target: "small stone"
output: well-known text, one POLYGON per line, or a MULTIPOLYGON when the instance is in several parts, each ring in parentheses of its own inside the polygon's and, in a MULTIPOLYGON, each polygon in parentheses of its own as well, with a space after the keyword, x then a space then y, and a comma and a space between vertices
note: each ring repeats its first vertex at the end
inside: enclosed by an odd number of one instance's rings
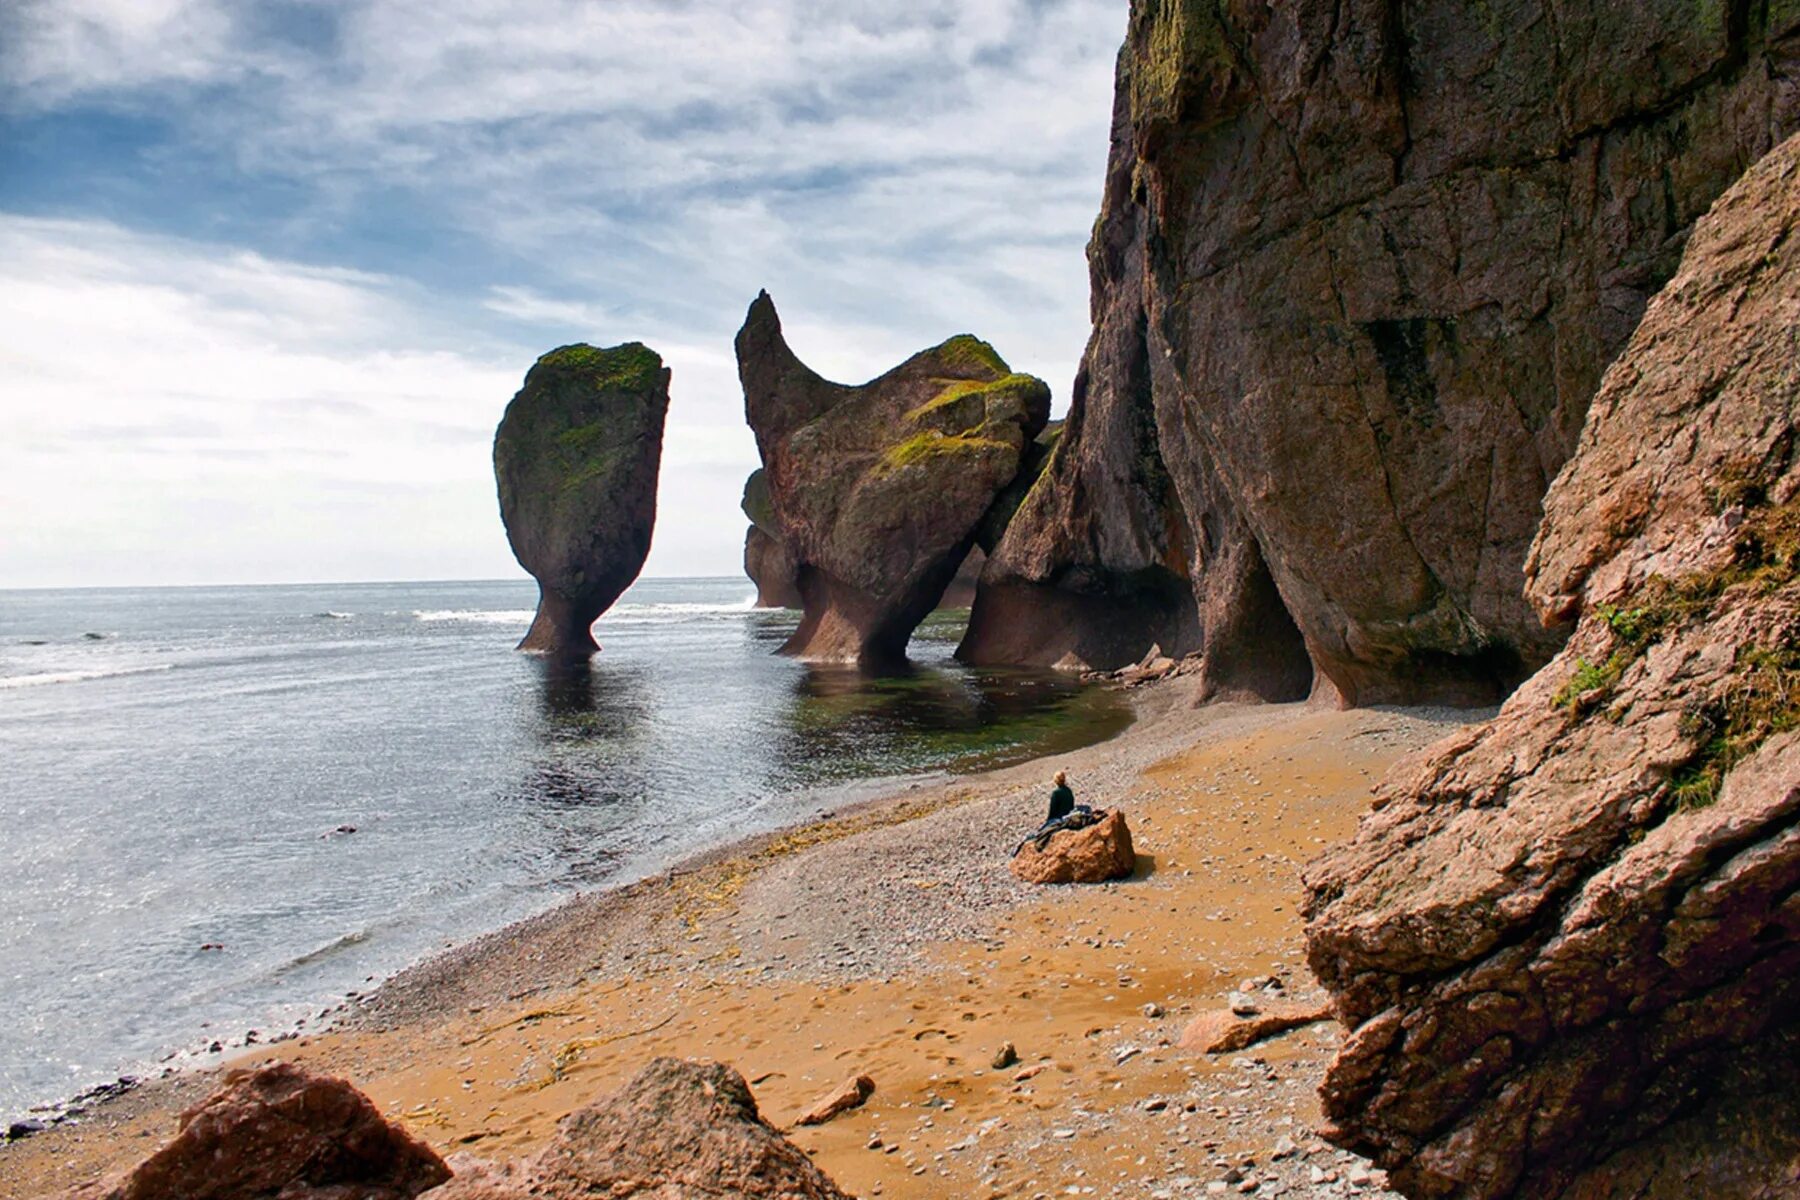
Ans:
POLYGON ((1227 1003, 1230 1010, 1233 1014, 1242 1017, 1252 1016, 1258 1013, 1259 1009, 1257 1002, 1243 992, 1234 991, 1229 994, 1227 1003))
POLYGON ((862 1105, 875 1090, 875 1084, 872 1078, 866 1075, 857 1075, 845 1081, 836 1088, 820 1096, 796 1118, 796 1125, 812 1125, 823 1124, 844 1112, 862 1105))
POLYGON ((1019 1060, 1016 1048, 1012 1042, 1006 1041, 998 1048, 993 1057, 991 1065, 995 1070, 1003 1070, 1016 1064, 1019 1060))
POLYGON ((1284 1135, 1276 1141, 1271 1153, 1271 1157, 1278 1160, 1293 1156, 1297 1153, 1299 1148, 1291 1137, 1284 1135))
POLYGON ((1152 1020, 1161 1018, 1165 1015, 1165 1011, 1161 1005, 1151 1002, 1144 1005, 1141 1011, 1144 1017, 1152 1020))

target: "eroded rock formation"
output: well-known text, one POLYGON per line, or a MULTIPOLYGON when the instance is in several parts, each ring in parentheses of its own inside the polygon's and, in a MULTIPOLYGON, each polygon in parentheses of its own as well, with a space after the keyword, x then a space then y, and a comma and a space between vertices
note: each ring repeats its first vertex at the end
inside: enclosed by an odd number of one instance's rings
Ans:
POLYGON ((658 355, 637 342, 606 349, 577 344, 550 351, 537 361, 507 408, 495 435, 494 460, 501 514, 515 557, 539 582, 540 598, 535 620, 518 648, 565 657, 584 657, 598 650, 590 626, 638 576, 648 553, 653 532, 669 376, 658 355))
POLYGON ((746 534, 744 569, 757 588, 756 608, 802 608, 797 579, 797 565, 780 537, 779 528, 775 525, 765 472, 760 467, 747 478, 741 504, 742 510, 752 523, 746 534))
POLYGON ((1012 371, 989 345, 965 334, 920 353, 868 384, 855 387, 828 382, 801 363, 786 344, 773 303, 764 292, 751 306, 736 343, 748 418, 761 452, 778 540, 793 556, 805 617, 784 651, 814 660, 848 662, 879 670, 901 665, 911 632, 940 599, 977 540, 984 517, 1020 472, 1029 444, 1048 422, 1049 390, 1039 379, 1012 371))
POLYGON ((218 1091, 181 1115, 178 1135, 121 1180, 77 1191, 75 1197, 115 1200, 375 1200, 410 1200, 450 1178, 450 1170, 434 1151, 382 1117, 369 1098, 343 1080, 313 1075, 284 1062, 232 1072, 218 1091))
POLYGON ((1800 1195, 1800 778, 1800 138, 1761 161, 1695 228, 1679 274, 1657 297, 1594 401, 1578 452, 1552 486, 1529 562, 1529 598, 1548 621, 1574 624, 1569 644, 1486 724, 1460 733, 1394 769, 1354 840, 1308 868, 1308 959, 1353 1031, 1321 1090, 1335 1141, 1372 1156, 1413 1197, 1739 1200, 1800 1195))
POLYGON ((552 1141, 534 1157, 504 1166, 459 1162, 456 1178, 430 1195, 430 1200, 575 1200, 599 1196, 620 1200, 679 1200, 729 1196, 741 1200, 849 1200, 799 1149, 763 1120, 748 1085, 734 1069, 719 1063, 697 1063, 664 1057, 654 1060, 614 1095, 563 1118, 552 1141))
POLYGON ((1578 6, 1535 0, 1250 4, 1189 0, 1135 0, 1119 66, 1113 144, 1101 218, 1089 250, 1095 324, 1061 448, 992 557, 964 654, 981 661, 1078 659, 1106 669, 1137 660, 1153 641, 1175 655, 1203 646, 1214 691, 1279 698, 1305 693, 1309 676, 1347 703, 1497 700, 1556 651, 1563 634, 1540 627, 1517 585, 1547 483, 1571 452, 1600 378, 1675 265, 1690 224, 1747 167, 1800 122, 1800 8, 1714 0, 1578 6))

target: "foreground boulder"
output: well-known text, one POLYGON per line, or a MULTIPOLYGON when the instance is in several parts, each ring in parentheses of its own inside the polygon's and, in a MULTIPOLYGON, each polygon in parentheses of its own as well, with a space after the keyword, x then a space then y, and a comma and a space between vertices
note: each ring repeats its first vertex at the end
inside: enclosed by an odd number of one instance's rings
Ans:
POLYGON ((805 1155, 763 1120, 747 1084, 736 1071, 720 1063, 693 1063, 666 1057, 654 1060, 611 1097, 564 1117, 553 1140, 535 1157, 502 1167, 483 1164, 460 1165, 455 1180, 431 1194, 431 1200, 571 1200, 600 1196, 619 1200, 849 1200, 805 1155))
POLYGON ((1800 1188, 1800 757, 1800 138, 1758 163, 1696 227, 1678 277, 1657 297, 1596 399, 1578 452, 1551 489, 1530 559, 1529 596, 1548 620, 1574 623, 1570 643, 1485 725, 1461 732, 1393 770, 1354 840, 1307 869, 1308 960, 1353 1031, 1321 1088, 1332 1140, 1378 1160, 1401 1191, 1419 1198, 1737 1199, 1799 1195, 1800 1188))
POLYGON ((1034 842, 1027 842, 1011 860, 1010 872, 1023 882, 1038 884, 1094 883, 1130 877, 1136 866, 1136 858, 1129 829, 1122 813, 1115 810, 1105 814, 1099 822, 1081 829, 1055 832, 1041 851, 1034 842))
POLYGON ((532 367, 499 424, 494 443, 494 462, 502 519, 516 558, 539 582, 540 597, 535 619, 519 648, 564 657, 585 657, 597 651, 590 626, 638 576, 651 545, 670 375, 658 355, 637 342, 606 349, 578 344, 548 352, 532 367))
POLYGON ((230 1073, 219 1091, 181 1115, 178 1135, 119 1182, 76 1194, 108 1200, 389 1200, 410 1200, 450 1178, 450 1170, 434 1151, 382 1117, 367 1097, 343 1080, 312 1075, 288 1063, 278 1063, 230 1073))
POLYGON ((871 382, 855 388, 826 381, 801 363, 786 344, 774 305, 765 292, 751 306, 735 343, 748 416, 762 456, 777 539, 792 554, 805 617, 784 652, 818 661, 846 662, 877 670, 900 667, 913 629, 938 603, 977 540, 984 517, 1026 462, 1027 447, 1048 422, 1049 390, 1040 379, 1013 372, 989 345, 965 334, 922 352, 871 382))
POLYGON ((1674 273, 1690 224, 1779 138, 1800 128, 1800 8, 1713 0, 1619 4, 1530 0, 1259 4, 1134 0, 1118 71, 1115 125, 1102 209, 1089 249, 1095 325, 1051 472, 993 552, 963 652, 975 661, 1077 661, 1100 670, 1127 666, 1157 642, 1173 657, 1204 651, 1203 682, 1216 695, 1287 699, 1317 691, 1345 703, 1496 702, 1558 650, 1564 631, 1542 629, 1517 583, 1548 483, 1574 448, 1589 402, 1656 291, 1674 273))

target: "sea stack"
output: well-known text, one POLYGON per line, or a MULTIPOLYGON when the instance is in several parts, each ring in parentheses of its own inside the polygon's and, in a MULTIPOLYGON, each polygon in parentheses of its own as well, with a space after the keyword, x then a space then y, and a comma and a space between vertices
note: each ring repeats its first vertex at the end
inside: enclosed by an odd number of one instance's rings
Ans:
POLYGON ((1486 724, 1459 732, 1392 771, 1355 839, 1308 868, 1308 961, 1351 1031, 1321 1090, 1331 1140, 1377 1160, 1405 1196, 1508 1200, 1796 1196, 1800 1176, 1800 720, 1800 138, 1756 165, 1695 228, 1679 274, 1657 298, 1593 402, 1578 451, 1550 489, 1528 563, 1528 596, 1545 621, 1573 631, 1568 645, 1486 724))
POLYGON ((670 373, 656 353, 638 342, 603 349, 577 343, 542 355, 507 408, 495 435, 494 462, 502 520, 516 558, 539 582, 540 598, 535 618, 519 649, 581 659, 598 650, 590 626, 638 576, 651 545, 670 373))
POLYGON ((751 523, 746 535, 743 569, 757 587, 755 607, 800 609, 802 604, 797 581, 797 568, 775 525, 765 472, 760 467, 747 478, 741 503, 742 510, 751 523))
POLYGON ((936 606, 972 548, 991 507, 1019 474, 1029 444, 1048 422, 1050 389, 1038 378, 1013 372, 989 344, 969 335, 958 336, 918 354, 866 385, 846 386, 825 380, 800 362, 785 342, 774 304, 765 291, 753 302, 735 343, 748 418, 762 456, 777 539, 791 553, 805 616, 783 652, 813 660, 851 663, 875 671, 900 668, 913 629, 936 606))

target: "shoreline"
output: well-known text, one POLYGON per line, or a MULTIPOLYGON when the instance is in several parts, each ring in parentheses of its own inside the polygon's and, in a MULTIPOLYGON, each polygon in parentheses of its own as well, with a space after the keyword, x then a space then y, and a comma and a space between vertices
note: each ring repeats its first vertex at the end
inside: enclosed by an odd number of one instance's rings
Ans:
MULTIPOLYGON (((930 1196, 974 1146, 949 1146, 899 1172, 888 1155, 863 1149, 869 1126, 925 1110, 950 1127, 958 1092, 986 1080, 962 1110, 991 1112, 985 1138, 1022 1121, 1011 1109, 1050 1086, 1027 1083, 996 1091, 982 1051, 950 1050, 971 1037, 1015 1041, 1027 1063, 1055 1061, 1057 1081, 1090 1111, 1131 1082, 1122 1062, 1156 1064, 1164 1088, 1208 1065, 1169 1050, 1183 1015, 1223 996, 1236 970, 1278 970, 1298 995, 1312 984, 1295 952, 1297 886, 1263 867, 1296 832, 1272 827, 1230 856, 1194 855, 1184 838, 1224 832, 1215 822, 1181 823, 1160 804, 1206 769, 1218 773, 1250 746, 1264 770, 1324 742, 1296 783, 1331 785, 1330 836, 1292 845, 1286 857, 1344 835, 1367 807, 1368 786, 1388 762, 1480 714, 1222 705, 1193 708, 1191 684, 1178 678, 1129 693, 1136 721, 1108 741, 972 775, 913 781, 806 821, 702 851, 632 884, 578 896, 406 968, 335 1015, 331 1028, 249 1049, 214 1067, 147 1082, 74 1121, 0 1149, 0 1197, 15 1200, 56 1191, 141 1158, 167 1134, 173 1114, 210 1091, 222 1069, 279 1056, 349 1078, 441 1151, 512 1157, 541 1143, 562 1113, 602 1094, 655 1051, 732 1061, 751 1080, 769 1118, 783 1125, 794 1108, 854 1069, 874 1073, 879 1092, 863 1112, 792 1135, 853 1193, 930 1196), (1066 766, 1083 801, 1125 808, 1140 847, 1140 871, 1129 880, 1091 888, 1031 889, 1005 873, 1005 851, 1038 821, 1044 778, 1066 766), (1077 1062, 1138 997, 1164 1014, 1121 1061, 1077 1062), (1129 948, 1132 935, 1159 962, 1120 973, 1103 1000, 1070 985, 1092 980, 1075 959, 1129 948), (1196 879, 1212 881, 1236 869, 1265 910, 1252 917, 1240 896, 1193 920, 1196 879), (1066 1045, 1045 1055, 1022 1033, 1003 1039, 988 1027, 1022 1020, 1041 1018, 1066 1045), (880 1025, 873 1011, 931 1023, 915 1035, 896 1028, 868 1049, 830 1049, 880 1025), (1102 913, 1140 928, 1125 939, 1071 938, 1067 924, 1102 913), (1244 966, 1193 949, 1195 927, 1224 929, 1244 966), (1051 977, 1060 995, 1019 1003, 1051 977)), ((1326 1054, 1336 1030, 1318 1027, 1282 1039, 1274 1053, 1326 1054)), ((1106 1150, 1053 1129, 1058 1152, 1106 1150)), ((1306 1087, 1276 1104, 1289 1119, 1312 1098, 1306 1087)), ((979 1194, 1034 1194, 1003 1186, 1004 1163, 979 1194)), ((1293 786, 1275 807, 1303 802, 1293 786)))
MULTIPOLYGON (((909 774, 904 769, 830 782, 816 782, 760 797, 737 829, 723 830, 721 840, 646 850, 621 859, 615 877, 587 890, 546 892, 525 912, 454 942, 422 947, 414 959, 403 960, 373 980, 270 1005, 262 1011, 209 1019, 189 1028, 189 1036, 133 1058, 114 1061, 113 1070, 90 1075, 64 1092, 27 1098, 12 1112, 0 1111, 0 1156, 10 1144, 3 1135, 13 1123, 39 1124, 51 1129, 92 1116, 98 1107, 139 1089, 165 1084, 181 1076, 220 1072, 244 1054, 325 1032, 350 1018, 393 980, 513 929, 549 919, 566 906, 598 903, 672 874, 684 874, 707 861, 823 822, 901 800, 916 788, 940 786, 956 779, 976 779, 1065 751, 1072 734, 1065 728, 998 747, 970 750, 909 774)), ((1136 707, 1122 694, 1099 717, 1106 726, 1098 741, 1114 738, 1136 722, 1136 707)), ((1078 749, 1098 742, 1079 742, 1078 749)))

